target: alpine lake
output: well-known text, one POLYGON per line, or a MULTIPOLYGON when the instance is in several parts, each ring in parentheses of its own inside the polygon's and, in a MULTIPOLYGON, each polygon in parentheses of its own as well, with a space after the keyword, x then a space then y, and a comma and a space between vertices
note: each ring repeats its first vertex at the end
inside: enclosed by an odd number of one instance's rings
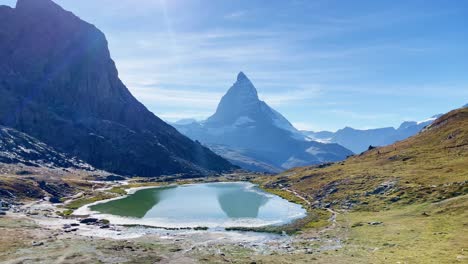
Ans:
POLYGON ((263 191, 251 183, 243 182, 230 182, 228 183, 209 183, 147 188, 136 190, 121 198, 97 203, 88 207, 94 217, 108 219, 115 224, 140 225, 168 228, 185 228, 206 227, 212 229, 234 227, 260 227, 270 225, 282 225, 306 216, 306 210, 299 205, 288 201, 278 196, 263 191))

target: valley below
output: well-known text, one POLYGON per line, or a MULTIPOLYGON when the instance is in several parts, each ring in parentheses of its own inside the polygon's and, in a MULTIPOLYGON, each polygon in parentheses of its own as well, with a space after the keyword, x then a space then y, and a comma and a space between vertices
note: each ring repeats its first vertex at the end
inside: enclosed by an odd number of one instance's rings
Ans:
MULTIPOLYGON (((72 196, 62 198, 60 204, 53 204, 45 199, 26 198, 10 200, 10 208, 6 216, 0 216, 1 248, 0 263, 216 263, 418 263, 464 263, 467 259, 464 250, 467 241, 460 230, 466 230, 467 213, 463 210, 468 204, 467 196, 463 195, 436 203, 424 203, 388 208, 376 211, 323 207, 293 186, 272 185, 273 176, 269 175, 239 173, 206 178, 180 179, 156 179, 140 178, 110 182, 96 181, 96 174, 83 173, 66 184, 73 188, 72 196), (89 216, 72 214, 72 210, 79 213, 80 209, 91 203, 124 195, 129 188, 143 189, 164 186, 185 186, 196 183, 197 185, 218 182, 230 183, 239 181, 255 183, 261 188, 303 206, 308 212, 308 216, 284 225, 270 226, 262 228, 208 228, 204 226, 162 228, 140 225, 118 225, 106 219, 94 219, 89 216)), ((26 177, 10 175, 10 180, 26 177)), ((67 178, 62 176, 59 180, 67 182, 67 178)), ((47 180, 54 184, 53 176, 47 180)))

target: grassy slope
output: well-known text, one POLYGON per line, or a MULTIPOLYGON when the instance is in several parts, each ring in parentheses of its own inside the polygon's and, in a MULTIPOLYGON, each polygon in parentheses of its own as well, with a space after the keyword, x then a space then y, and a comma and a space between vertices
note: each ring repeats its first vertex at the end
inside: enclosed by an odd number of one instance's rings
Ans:
POLYGON ((299 191, 312 200, 321 200, 323 204, 329 203, 342 205, 350 202, 361 209, 376 210, 417 202, 429 201, 433 202, 442 200, 467 193, 468 169, 468 108, 453 111, 440 118, 430 127, 423 132, 406 140, 394 144, 369 151, 361 155, 352 157, 343 162, 334 164, 325 168, 304 167, 288 171, 271 180, 270 185, 277 185, 282 182, 286 185, 290 184, 292 188, 299 191), (385 195, 379 195, 379 187, 385 195))
POLYGON ((372 263, 464 263, 468 262, 466 253, 468 242, 467 234, 468 204, 468 196, 466 195, 434 203, 415 204, 383 211, 377 214, 372 212, 354 212, 340 216, 338 220, 347 224, 349 238, 343 251, 347 255, 353 255, 363 258, 372 263), (382 225, 373 226, 367 225, 368 221, 382 221, 382 225))
POLYGON ((333 235, 344 239, 344 248, 330 254, 323 254, 313 257, 320 262, 348 263, 353 260, 362 263, 468 263, 467 249, 468 241, 468 120, 468 108, 453 111, 438 119, 434 124, 418 135, 392 145, 375 149, 324 168, 310 167, 299 168, 288 171, 263 184, 271 188, 286 187, 297 191, 319 207, 330 207, 342 212, 337 219, 339 228, 332 230, 333 235), (376 221, 384 224, 372 226, 367 223, 376 221))

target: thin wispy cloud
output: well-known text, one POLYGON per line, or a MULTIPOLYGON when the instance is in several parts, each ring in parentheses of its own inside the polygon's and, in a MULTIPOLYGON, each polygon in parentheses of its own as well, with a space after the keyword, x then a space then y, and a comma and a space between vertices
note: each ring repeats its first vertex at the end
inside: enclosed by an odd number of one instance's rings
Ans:
POLYGON ((230 13, 224 16, 225 19, 232 20, 236 20, 247 16, 248 15, 248 11, 244 10, 240 11, 238 11, 230 13))
POLYGON ((396 116, 395 114, 387 113, 373 113, 375 114, 369 113, 361 113, 347 110, 337 109, 333 109, 328 112, 348 118, 360 120, 378 120, 388 118, 392 118, 396 116))
MULTIPOLYGON (((340 2, 295 0, 291 1, 236 1, 235 5, 225 1, 149 0, 99 0, 56 0, 59 4, 103 30, 106 35, 121 78, 133 94, 154 112, 169 118, 194 116, 201 119, 215 111, 217 102, 232 84, 238 71, 244 71, 258 88, 261 99, 275 107, 295 124, 314 124, 314 128, 335 129, 345 124, 358 127, 396 124, 408 115, 419 120, 464 104, 468 101, 468 81, 466 73, 468 53, 466 27, 466 11, 455 1, 449 3, 437 1, 392 3, 379 1, 340 2)), ((15 4, 13 0, 0 0, 0 4, 15 4)))
POLYGON ((221 98, 223 93, 205 92, 189 90, 173 90, 155 87, 139 87, 137 88, 132 88, 131 90, 134 96, 145 102, 152 105, 167 106, 173 107, 176 106, 187 108, 200 109, 206 109, 215 108, 221 98))
POLYGON ((288 89, 288 91, 275 93, 260 93, 260 97, 269 104, 273 106, 276 106, 292 104, 302 101, 308 101, 316 99, 321 95, 321 90, 317 87, 312 87, 298 90, 292 90, 288 89))

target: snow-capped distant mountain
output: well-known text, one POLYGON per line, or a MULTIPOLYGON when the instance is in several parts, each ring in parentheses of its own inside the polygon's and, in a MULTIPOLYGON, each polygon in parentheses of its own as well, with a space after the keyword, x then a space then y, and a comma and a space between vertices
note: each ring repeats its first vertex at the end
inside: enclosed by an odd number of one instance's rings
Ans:
POLYGON ((286 118, 259 99, 257 90, 245 74, 240 72, 234 84, 222 98, 214 115, 202 122, 193 122, 186 124, 174 123, 173 125, 182 133, 211 147, 217 153, 243 168, 261 171, 279 171, 297 166, 311 165, 326 162, 341 160, 352 154, 352 152, 337 144, 325 144, 312 141, 293 126, 286 118))
POLYGON ((367 150, 370 145, 375 146, 382 146, 391 144, 397 141, 405 139, 414 135, 421 131, 425 127, 442 115, 437 115, 422 121, 408 121, 404 122, 396 129, 393 127, 380 128, 374 129, 362 130, 346 127, 335 132, 324 131, 318 132, 306 131, 302 131, 303 134, 314 140, 321 142, 337 143, 351 150, 356 153, 360 153, 367 150))
POLYGON ((258 94, 256 89, 252 83, 243 72, 239 72, 236 82, 222 98, 214 115, 210 117, 203 123, 205 127, 213 129, 218 132, 235 128, 247 128, 263 124, 273 125, 280 129, 290 132, 291 135, 299 139, 304 139, 304 135, 299 131, 284 117, 279 113, 270 107, 263 101, 259 100, 258 94))

